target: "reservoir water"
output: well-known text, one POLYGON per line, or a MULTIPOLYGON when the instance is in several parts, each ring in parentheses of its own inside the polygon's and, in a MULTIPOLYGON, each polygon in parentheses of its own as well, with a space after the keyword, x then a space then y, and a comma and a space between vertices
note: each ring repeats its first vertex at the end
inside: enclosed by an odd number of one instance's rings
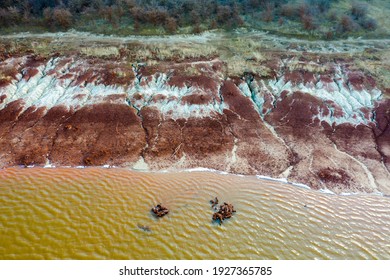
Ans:
POLYGON ((0 259, 7 259, 390 259, 390 198, 378 195, 360 194, 345 196, 327 194, 278 182, 263 180, 250 176, 225 175, 212 172, 180 172, 164 173, 138 172, 117 168, 55 168, 51 169, 37 168, 9 168, 0 171, 0 259), (213 211, 209 201, 216 196, 222 202, 231 202, 238 211, 221 225, 211 222, 213 211), (170 214, 157 219, 149 210, 159 202, 170 208, 170 214))

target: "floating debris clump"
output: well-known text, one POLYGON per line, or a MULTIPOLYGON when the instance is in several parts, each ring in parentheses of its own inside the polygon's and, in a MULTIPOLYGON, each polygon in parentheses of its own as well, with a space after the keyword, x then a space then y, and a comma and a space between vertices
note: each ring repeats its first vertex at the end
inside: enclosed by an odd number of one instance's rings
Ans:
POLYGON ((158 206, 152 208, 151 211, 158 217, 162 217, 169 213, 169 212, 168 208, 165 207, 160 204, 156 205, 158 206))
POLYGON ((210 200, 210 203, 213 205, 211 207, 213 208, 215 206, 219 203, 218 199, 216 196, 214 200, 210 200))
MULTIPOLYGON (((231 218, 234 212, 236 212, 233 205, 229 203, 224 202, 222 205, 220 205, 218 212, 215 212, 212 217, 212 220, 215 221, 219 221, 220 224, 222 224, 224 219, 231 218)), ((218 203, 218 199, 216 196, 215 200, 210 200, 210 202, 212 205, 212 207, 216 206, 218 203)))

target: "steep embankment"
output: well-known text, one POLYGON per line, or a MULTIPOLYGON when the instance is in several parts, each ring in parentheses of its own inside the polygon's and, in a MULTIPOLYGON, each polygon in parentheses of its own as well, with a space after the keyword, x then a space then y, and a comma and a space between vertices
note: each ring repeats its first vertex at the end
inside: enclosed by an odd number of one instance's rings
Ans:
POLYGON ((291 181, 304 183, 314 188, 327 188, 337 192, 378 192, 390 193, 390 111, 390 102, 386 97, 387 89, 377 83, 378 78, 364 72, 357 66, 354 57, 296 52, 284 53, 274 50, 264 50, 262 59, 248 58, 252 70, 235 75, 231 64, 236 58, 227 58, 229 53, 216 53, 209 57, 204 56, 161 59, 146 64, 136 63, 130 46, 119 49, 117 56, 100 57, 74 51, 40 55, 30 50, 4 54, 0 64, 0 142, 1 166, 26 165, 43 165, 49 162, 55 165, 111 165, 148 168, 153 169, 205 167, 236 173, 253 174, 287 178, 291 181), (258 66, 261 70, 253 72, 253 66, 258 66))

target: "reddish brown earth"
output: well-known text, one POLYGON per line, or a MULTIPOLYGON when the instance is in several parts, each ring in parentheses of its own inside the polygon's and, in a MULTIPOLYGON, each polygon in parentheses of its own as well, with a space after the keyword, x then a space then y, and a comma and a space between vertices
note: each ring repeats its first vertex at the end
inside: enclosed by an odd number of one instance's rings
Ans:
MULTIPOLYGON (((375 114, 375 119, 360 124, 329 122, 320 119, 318 115, 331 116, 330 107, 334 108, 333 117, 343 117, 345 113, 342 108, 331 100, 325 101, 304 91, 288 89, 282 91, 278 98, 264 91, 264 103, 261 111, 250 96, 245 95, 240 88, 244 83, 248 72, 241 77, 223 77, 224 63, 217 59, 201 62, 195 65, 197 73, 184 74, 188 62, 175 63, 161 62, 161 69, 158 65, 135 68, 126 63, 75 57, 61 58, 55 67, 43 74, 64 82, 71 81, 67 87, 78 87, 79 92, 72 93, 77 105, 70 105, 66 102, 51 105, 47 103, 26 103, 33 91, 12 101, 10 84, 18 79, 18 72, 26 82, 39 75, 38 67, 46 65, 51 57, 25 56, 13 65, 6 65, 6 58, 0 65, 1 76, 0 113, 0 167, 20 165, 44 165, 49 162, 55 166, 106 165, 136 167, 136 163, 143 160, 151 170, 203 167, 236 173, 263 175, 306 184, 315 189, 325 188, 338 192, 382 192, 390 195, 390 100, 385 98, 377 102, 374 108, 362 108, 363 115, 368 120, 375 114), (169 68, 170 75, 163 84, 172 87, 190 89, 189 93, 180 97, 167 95, 162 91, 148 97, 139 89, 129 94, 129 89, 134 87, 135 80, 139 80, 141 86, 145 86, 169 68), (90 85, 114 86, 113 92, 88 103, 93 93, 81 91, 90 85), (176 107, 164 110, 165 102, 176 102, 181 106, 198 106, 199 115, 181 115, 176 107)), ((320 80, 330 92, 334 74, 331 70, 319 73, 296 69, 285 71, 284 80, 294 85, 302 83, 311 88, 320 80)), ((375 87, 375 79, 351 70, 345 83, 355 90, 371 89, 375 87)), ((251 75, 256 82, 274 78, 251 75)))

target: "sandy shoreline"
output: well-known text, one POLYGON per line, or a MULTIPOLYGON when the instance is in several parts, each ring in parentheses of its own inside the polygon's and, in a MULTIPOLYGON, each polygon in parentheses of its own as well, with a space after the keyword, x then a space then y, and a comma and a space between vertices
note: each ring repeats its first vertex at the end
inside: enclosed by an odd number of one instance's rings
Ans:
POLYGON ((265 182, 270 181, 270 182, 279 183, 302 189, 309 190, 327 195, 349 196, 364 195, 385 197, 389 197, 389 195, 379 192, 366 193, 358 192, 344 192, 336 193, 330 190, 325 188, 321 189, 314 189, 307 185, 297 182, 292 182, 285 178, 273 178, 268 176, 256 175, 235 174, 224 171, 217 170, 208 168, 204 168, 200 167, 187 169, 170 169, 160 170, 138 169, 128 167, 112 166, 108 165, 100 166, 56 166, 49 164, 41 166, 14 166, 4 167, 0 169, 0 172, 15 168, 22 169, 28 168, 29 169, 74 169, 102 169, 104 170, 109 169, 113 169, 132 172, 139 173, 137 172, 148 174, 175 174, 197 172, 216 174, 220 175, 235 176, 243 178, 255 178, 261 181, 265 182))

